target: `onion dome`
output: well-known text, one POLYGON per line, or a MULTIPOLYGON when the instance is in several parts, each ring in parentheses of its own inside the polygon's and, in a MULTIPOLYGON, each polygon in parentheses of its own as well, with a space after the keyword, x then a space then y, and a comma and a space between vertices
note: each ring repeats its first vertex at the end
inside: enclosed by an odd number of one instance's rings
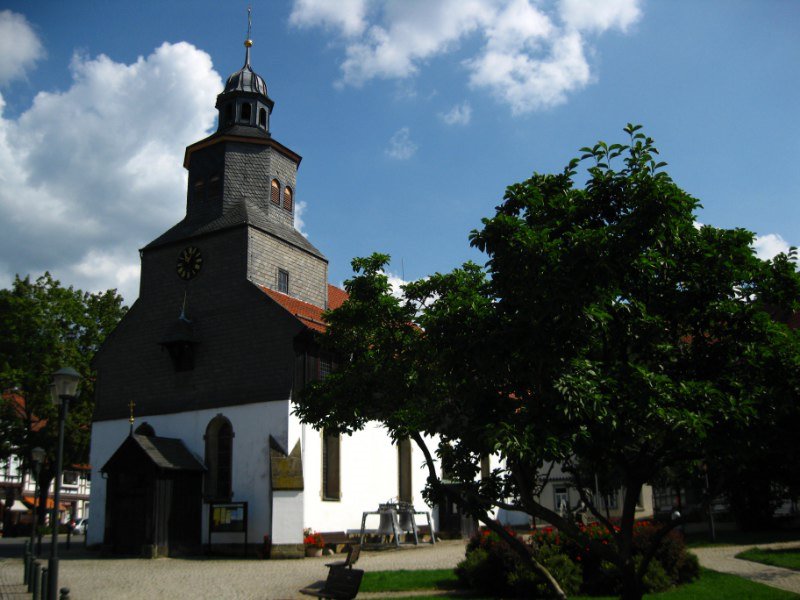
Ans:
POLYGON ((235 92, 247 92, 267 96, 267 87, 263 78, 254 72, 250 64, 250 49, 253 43, 249 38, 245 43, 246 49, 246 57, 244 66, 239 70, 230 75, 227 80, 223 94, 235 92))
POLYGON ((224 89, 217 97, 216 107, 219 112, 218 132, 233 130, 238 134, 247 135, 269 135, 269 119, 275 102, 268 96, 266 83, 262 77, 255 73, 250 64, 250 50, 253 44, 248 32, 248 37, 244 44, 246 48, 245 62, 243 67, 229 76, 224 89))

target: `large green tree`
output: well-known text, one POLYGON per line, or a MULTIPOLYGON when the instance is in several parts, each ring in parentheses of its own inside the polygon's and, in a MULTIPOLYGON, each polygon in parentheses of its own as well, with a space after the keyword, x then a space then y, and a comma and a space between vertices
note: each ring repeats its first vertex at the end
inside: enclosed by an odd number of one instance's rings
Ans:
POLYGON ((16 454, 28 466, 32 448, 41 447, 47 451, 47 459, 41 471, 40 484, 44 498, 54 474, 58 432, 58 411, 50 401, 51 374, 63 366, 73 366, 82 376, 77 400, 70 405, 65 430, 64 465, 87 464, 94 390, 94 377, 91 361, 96 351, 127 310, 115 289, 100 293, 89 293, 63 286, 47 272, 35 280, 16 277, 10 289, 0 290, 0 387, 3 393, 0 427, 4 436, 4 452, 16 454))
POLYGON ((489 257, 485 268, 472 264, 404 286, 405 299, 394 298, 382 270, 389 259, 383 254, 353 261, 355 276, 345 283, 350 299, 340 308, 325 315, 329 326, 320 343, 341 358, 335 373, 309 389, 296 411, 305 422, 350 433, 373 420, 382 422, 396 439, 412 437, 428 460, 430 498, 449 495, 518 549, 547 578, 535 557, 494 523, 490 512, 498 507, 523 511, 553 524, 619 569, 623 598, 641 598, 642 580, 661 536, 643 559, 634 557, 632 543, 635 508, 643 485, 675 472, 691 472, 717 452, 735 453, 730 440, 748 438, 764 414, 797 409, 798 336, 775 316, 792 313, 800 296, 800 280, 789 257, 760 261, 752 251, 753 234, 742 229, 718 229, 696 223, 697 201, 677 186, 656 159, 657 149, 637 126, 627 126, 628 144, 597 143, 558 174, 539 174, 509 187, 495 214, 471 235, 471 244, 489 257), (615 543, 603 545, 586 538, 574 522, 539 502, 538 496, 553 463, 570 474, 593 516, 607 527, 615 543), (622 517, 616 528, 594 502, 586 472, 611 476, 623 487, 622 517), (437 477, 429 435, 440 439, 438 456, 457 485, 444 485, 437 477), (480 456, 499 455, 503 466, 482 480, 478 477, 480 456))

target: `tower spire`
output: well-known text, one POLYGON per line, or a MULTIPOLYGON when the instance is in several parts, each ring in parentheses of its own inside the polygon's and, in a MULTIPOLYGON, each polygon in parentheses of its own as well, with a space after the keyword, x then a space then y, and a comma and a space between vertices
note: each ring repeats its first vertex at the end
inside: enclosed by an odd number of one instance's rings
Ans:
POLYGON ((250 48, 252 47, 253 43, 251 36, 252 19, 251 12, 252 10, 250 6, 248 6, 248 24, 247 37, 243 45, 246 47, 246 52, 245 67, 250 67, 250 48))

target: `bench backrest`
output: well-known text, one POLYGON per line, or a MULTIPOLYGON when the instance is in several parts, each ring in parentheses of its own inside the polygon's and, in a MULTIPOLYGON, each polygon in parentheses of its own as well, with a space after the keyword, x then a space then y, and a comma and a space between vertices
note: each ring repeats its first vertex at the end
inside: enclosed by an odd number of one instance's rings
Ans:
POLYGON ((326 593, 343 600, 355 598, 358 592, 364 571, 360 569, 347 569, 339 568, 329 570, 329 574, 325 584, 325 589, 326 593))
POLYGON ((353 565, 358 561, 360 554, 361 548, 361 544, 351 544, 348 550, 348 554, 344 566, 352 568, 353 565))

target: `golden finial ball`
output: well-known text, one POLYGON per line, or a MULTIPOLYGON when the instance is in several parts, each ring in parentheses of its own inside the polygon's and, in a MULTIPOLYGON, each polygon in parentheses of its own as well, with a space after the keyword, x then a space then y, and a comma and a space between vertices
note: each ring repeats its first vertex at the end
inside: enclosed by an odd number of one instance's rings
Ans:
POLYGON ((247 39, 244 43, 245 47, 249 48, 252 47, 253 43, 254 42, 250 39, 247 39))

